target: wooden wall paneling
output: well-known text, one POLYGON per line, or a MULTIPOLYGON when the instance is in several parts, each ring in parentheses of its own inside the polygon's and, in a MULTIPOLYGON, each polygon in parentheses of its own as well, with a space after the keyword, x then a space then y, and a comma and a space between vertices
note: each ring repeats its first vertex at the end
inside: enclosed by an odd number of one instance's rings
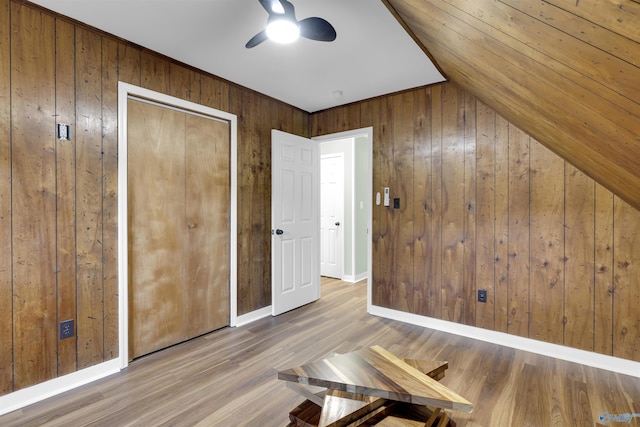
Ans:
POLYGON ((565 207, 565 321, 564 345, 589 351, 594 351, 594 328, 596 324, 595 311, 596 292, 594 283, 595 267, 595 232, 596 228, 595 217, 595 182, 573 166, 565 164, 565 187, 564 191, 565 207))
MULTIPOLYGON (((250 247, 251 237, 247 225, 249 223, 251 215, 251 209, 248 199, 251 176, 251 170, 249 164, 249 149, 248 120, 245 120, 245 111, 243 110, 242 97, 240 89, 234 86, 229 86, 229 111, 238 116, 237 143, 237 156, 238 160, 237 177, 238 182, 237 187, 237 204, 238 208, 237 217, 238 221, 237 238, 237 252, 238 260, 246 259, 250 259, 250 247)), ((252 310, 245 308, 247 306, 246 299, 250 279, 247 269, 238 267, 237 272, 237 312, 240 316, 252 310)))
MULTIPOLYGON (((383 185, 381 173, 382 145, 382 130, 379 125, 380 121, 381 107, 381 99, 377 98, 372 100, 366 101, 362 107, 362 119, 365 124, 373 127, 372 150, 372 197, 374 198, 372 202, 371 257, 371 270, 369 273, 369 279, 372 292, 372 300, 377 304, 379 300, 379 291, 382 287, 381 278, 381 262, 383 238, 382 233, 382 211, 383 185), (378 193, 380 194, 380 205, 376 203, 375 198, 378 193)), ((325 129, 326 114, 312 115, 312 135, 325 129)))
POLYGON ((595 234, 594 238, 595 252, 594 266, 595 270, 594 285, 594 306, 595 311, 594 326, 594 352, 613 356, 613 317, 614 287, 614 244, 613 235, 614 229, 613 225, 614 219, 614 197, 612 193, 596 182, 595 187, 595 234))
MULTIPOLYGON (((393 225, 393 206, 392 201, 394 188, 396 184, 394 173, 394 132, 395 124, 393 120, 393 97, 387 97, 381 100, 380 121, 381 134, 380 167, 381 181, 383 188, 390 188, 390 206, 386 207, 381 202, 381 243, 380 247, 381 253, 381 263, 379 287, 376 291, 379 305, 389 308, 392 303, 395 244, 393 225)), ((384 199, 384 193, 381 198, 384 199)))
POLYGON ((329 115, 327 111, 323 111, 323 112, 312 114, 310 121, 311 131, 311 136, 318 136, 327 134, 331 133, 329 131, 328 119, 329 115))
POLYGON ((292 133, 305 137, 310 138, 309 119, 309 115, 304 111, 292 108, 293 112, 292 125, 292 133))
POLYGON ((271 212, 271 161, 272 155, 271 134, 272 129, 278 129, 278 111, 281 106, 272 99, 257 95, 253 95, 251 102, 261 112, 257 114, 252 113, 252 118, 258 118, 256 125, 260 136, 253 141, 252 148, 253 163, 257 174, 254 178, 252 193, 252 200, 253 212, 251 225, 253 235, 262 237, 254 243, 255 251, 252 255, 252 267, 255 283, 260 284, 256 290, 259 307, 263 307, 271 304, 272 298, 271 279, 272 275, 271 268, 271 227, 272 223, 271 212), (264 281, 260 278, 270 278, 264 281))
POLYGON ((443 164, 442 160, 443 148, 443 133, 442 129, 443 121, 443 108, 442 104, 443 92, 443 85, 438 85, 431 88, 432 100, 431 106, 432 141, 431 184, 433 193, 431 210, 433 219, 432 226, 431 246, 432 250, 431 254, 432 258, 431 264, 433 271, 431 276, 432 280, 430 286, 430 312, 432 317, 441 318, 442 314, 442 283, 443 273, 442 256, 443 252, 442 239, 442 231, 443 219, 442 215, 445 198, 443 191, 443 164))
MULTIPOLYGON (((558 157, 485 104, 475 103, 476 122, 455 120, 456 114, 468 118, 474 109, 468 100, 473 99, 450 83, 430 87, 431 147, 430 172, 432 208, 430 245, 431 257, 430 272, 420 272, 422 224, 424 190, 420 183, 428 172, 420 169, 424 154, 419 135, 423 132, 421 120, 425 113, 421 108, 422 88, 413 91, 414 106, 413 113, 402 111, 395 94, 362 103, 361 123, 374 123, 374 193, 388 182, 397 183, 402 135, 413 134, 414 224, 414 312, 421 310, 421 276, 432 274, 429 285, 431 317, 447 319, 447 301, 441 298, 450 291, 454 269, 462 271, 459 277, 470 277, 465 268, 473 264, 478 288, 489 282, 493 287, 495 307, 476 304, 476 326, 483 326, 485 315, 489 316, 486 327, 498 331, 589 349, 592 336, 598 352, 612 354, 613 337, 613 282, 622 280, 613 271, 613 194, 597 184, 594 197, 593 181, 558 157), (477 250, 472 258, 463 257, 456 263, 449 261, 452 251, 447 252, 447 227, 456 228, 461 240, 467 240, 468 209, 474 187, 476 192, 474 223, 477 250), (457 158, 448 142, 453 140, 464 143, 457 158), (457 221, 450 211, 453 197, 459 199, 457 221), (451 192, 451 181, 459 183, 458 196, 451 192), (475 148, 469 141, 469 135, 476 135, 475 148), (470 174, 467 169, 474 160, 476 169, 470 174), (492 247, 483 247, 487 240, 492 247), (451 178, 460 173, 460 179, 451 178), (488 313, 480 312, 486 306, 488 313)), ((389 306, 402 297, 402 290, 393 286, 402 279, 397 246, 404 244, 398 230, 389 221, 390 211, 380 206, 374 208, 373 249, 374 262, 372 275, 374 305, 389 306)), ((312 116, 312 133, 316 133, 317 126, 334 115, 322 112, 312 116)), ((616 269, 627 264, 615 262, 616 269)))
POLYGON ((332 112, 330 125, 333 133, 341 132, 359 128, 360 120, 360 104, 357 103, 346 105, 330 109, 332 112))
MULTIPOLYGON (((239 87, 230 86, 230 110, 239 116, 238 131, 238 240, 238 259, 250 260, 252 255, 252 245, 253 239, 251 227, 252 208, 251 203, 251 189, 254 172, 251 162, 251 154, 252 140, 257 136, 257 131, 252 131, 250 119, 252 115, 249 110, 250 105, 243 100, 243 92, 239 87)), ((254 310, 255 305, 252 291, 253 279, 248 268, 238 268, 238 290, 238 315, 245 314, 254 310)))
MULTIPOLYGON (((375 99, 368 100, 362 101, 360 108, 360 126, 363 128, 370 127, 374 127, 374 111, 375 99)), ((310 125, 311 123, 312 136, 315 136, 315 132, 314 123, 318 123, 315 119, 317 115, 316 114, 312 114, 309 119, 310 125)), ((373 130, 375 131, 375 127, 373 130)))
MULTIPOLYGON (((12 248, 8 247, 0 261, 1 304, 2 312, 0 334, 4 333, 22 347, 1 352, 0 392, 13 391, 12 351, 19 359, 17 389, 117 356, 117 214, 117 80, 168 93, 171 61, 153 53, 89 28, 53 16, 25 3, 0 0, 5 25, 0 27, 0 51, 7 59, 0 67, 0 118, 6 114, 0 126, 8 126, 5 135, 13 134, 13 165, 7 165, 6 171, 14 170, 14 175, 0 181, 0 224, 13 221, 13 227, 2 227, 2 244, 12 245, 16 259, 28 258, 30 262, 37 262, 38 269, 29 264, 1 266, 9 261, 12 248), (60 341, 56 359, 58 324, 76 306, 77 351, 73 351, 73 340, 60 341), (54 138, 55 122, 71 117, 72 142, 58 141, 54 138), (47 287, 47 273, 55 275, 57 266, 60 294, 53 295, 57 287, 47 287), (47 183, 29 203, 25 195, 41 182, 47 183), (14 293, 24 296, 23 303, 17 305, 12 288, 13 280, 22 287, 14 293), (37 335, 44 338, 26 346, 21 341, 37 335), (72 270, 78 272, 71 280, 79 284, 76 291, 70 289, 72 270), (26 368, 29 359, 38 364, 38 369, 26 368), (38 353, 35 358, 23 356, 32 352, 38 353), (13 114, 9 104, 12 95, 14 103, 13 114), (17 321, 10 316, 15 307, 17 321), (77 32, 77 43, 70 38, 77 32), (11 178, 13 182, 13 197, 10 192, 11 178), (22 282, 33 284, 28 290, 22 282), (43 351, 33 349, 48 345, 43 351)), ((222 80, 188 69, 189 100, 202 103, 205 95, 219 103, 213 106, 228 111, 230 85, 222 80)), ((309 135, 309 117, 305 113, 273 100, 282 128, 309 135)), ((266 257, 264 270, 247 289, 260 295, 253 307, 260 308, 270 303, 270 285, 263 275, 270 275, 268 246, 264 237, 258 252, 266 257)), ((11 163, 9 140, 0 140, 0 160, 11 163)), ((263 168, 262 179, 268 171, 270 159, 264 158, 253 163, 263 168)), ((267 196, 261 189, 263 200, 256 205, 256 213, 265 208, 267 196)), ((263 136, 259 115, 254 121, 260 141, 263 136)), ((348 111, 359 115, 357 104, 348 111)), ((237 93, 250 93, 239 87, 237 93)))
MULTIPOLYGON (((626 97, 640 91, 640 85, 634 75, 638 72, 637 67, 602 50, 573 37, 567 37, 565 29, 557 29, 548 21, 535 18, 507 4, 480 0, 478 7, 470 10, 473 15, 492 24, 489 34, 500 37, 491 30, 497 30, 509 36, 500 38, 501 43, 518 50, 523 44, 527 46, 527 56, 539 63, 555 71, 572 82, 576 83, 592 92, 596 93, 621 108, 631 112, 638 110, 638 105, 626 97)), ((582 27, 593 26, 566 12, 557 22, 581 21, 582 27)), ((452 3, 464 4, 465 0, 453 0, 452 3)))
POLYGON ((273 128, 275 119, 271 109, 275 105, 269 105, 269 101, 253 93, 245 92, 243 96, 243 108, 248 112, 244 117, 249 123, 249 133, 245 143, 249 144, 247 164, 251 172, 247 201, 251 207, 251 215, 246 226, 250 236, 250 255, 248 269, 250 288, 247 288, 250 305, 245 308, 249 311, 271 304, 271 283, 270 264, 268 267, 263 263, 271 261, 271 243, 270 238, 271 220, 271 209, 270 204, 266 208, 268 212, 264 211, 264 193, 271 194, 271 188, 265 188, 264 165, 263 156, 271 156, 271 129, 273 128), (268 221, 268 227, 264 227, 268 221), (264 275, 269 272, 268 276, 264 275))
POLYGON ((442 189, 443 195, 442 230, 442 319, 459 323, 464 323, 464 290, 463 285, 464 271, 464 223, 465 219, 464 166, 465 157, 464 148, 464 92, 452 85, 445 85, 443 91, 442 106, 443 110, 442 123, 442 164, 443 176, 442 189))
POLYGON ((333 109, 329 109, 318 113, 314 113, 313 116, 316 116, 316 120, 314 121, 312 126, 313 130, 312 136, 329 134, 332 132, 333 120, 333 109))
POLYGON ((12 345, 6 345, 13 342, 13 309, 11 245, 12 239, 11 214, 11 74, 11 58, 10 35, 11 26, 10 15, 10 0, 0 0, 0 57, 5 58, 0 63, 0 221, 0 342, 6 343, 0 347, 0 395, 11 392, 13 388, 13 352, 12 345))
POLYGON ((501 116, 495 113, 495 159, 494 163, 495 179, 495 236, 494 240, 495 250, 495 331, 508 333, 509 306, 509 247, 509 207, 510 195, 509 130, 509 123, 501 116))
POLYGON ((338 107, 332 108, 326 111, 326 128, 328 131, 328 133, 334 133, 341 132, 346 126, 346 114, 344 105, 338 107))
POLYGON ((476 98, 465 92, 464 121, 464 199, 464 215, 463 238, 464 257, 463 268, 463 293, 464 303, 463 314, 464 324, 476 326, 476 217, 477 203, 476 172, 477 122, 476 118, 477 110, 476 98))
POLYGON ((251 121, 255 120, 258 136, 252 141, 251 150, 252 167, 255 172, 253 179, 251 193, 251 232, 253 236, 263 237, 254 243, 251 262, 251 273, 254 283, 260 286, 255 289, 256 295, 257 307, 263 307, 270 304, 272 299, 270 282, 260 281, 260 277, 271 277, 271 139, 271 130, 276 129, 284 131, 286 120, 286 108, 270 98, 255 94, 251 94, 251 101, 255 106, 255 111, 259 111, 258 115, 251 112, 251 121))
POLYGON ((200 78, 198 73, 184 66, 172 62, 170 65, 169 82, 169 95, 200 104, 200 78))
POLYGON ((54 18, 22 4, 11 3, 11 129, 12 143, 11 154, 12 192, 13 316, 14 390, 18 390, 55 377, 57 373, 56 276, 56 197, 55 180, 55 27, 54 18))
POLYGON ((496 149, 496 113, 483 103, 477 102, 477 118, 476 179, 476 251, 475 274, 477 289, 484 289, 487 293, 487 303, 475 303, 476 313, 476 326, 491 330, 495 329, 496 277, 495 265, 496 249, 496 223, 495 219, 496 195, 495 165, 496 149))
POLYGON ((102 133, 101 64, 101 38, 97 33, 78 27, 76 31, 76 106, 77 128, 76 133, 77 191, 79 195, 76 201, 78 274, 77 291, 77 310, 78 368, 85 368, 103 361, 104 340, 103 283, 102 241, 103 223, 102 209, 103 195, 102 133))
POLYGON ((529 262, 530 186, 529 171, 530 165, 529 152, 529 136, 516 127, 510 124, 509 129, 509 215, 508 264, 507 268, 508 274, 508 333, 525 337, 529 336, 529 285, 530 279, 529 262))
POLYGON ((640 322, 637 317, 640 303, 640 253, 637 249, 640 245, 640 212, 625 202, 616 197, 614 201, 614 296, 613 311, 614 329, 613 356, 638 361, 640 360, 640 322))
MULTIPOLYGON (((346 130, 355 129, 351 127, 351 118, 352 118, 350 114, 353 110, 352 105, 345 105, 346 106, 339 107, 335 109, 335 113, 333 117, 334 121, 333 126, 333 132, 342 132, 346 130)), ((352 104, 357 105, 359 104, 352 104)))
POLYGON ((354 103, 346 106, 348 119, 347 124, 347 128, 344 130, 358 129, 362 127, 361 122, 361 103, 354 103))
POLYGON ((292 110, 283 104, 275 103, 273 99, 268 99, 271 103, 273 107, 273 114, 271 126, 272 129, 276 129, 281 131, 291 133, 290 124, 292 121, 292 110))
MULTIPOLYGON (((624 198, 637 204, 637 196, 640 192, 640 180, 637 173, 637 167, 630 159, 640 157, 640 144, 636 144, 634 128, 638 115, 618 108, 620 104, 634 105, 620 99, 620 103, 604 101, 600 94, 592 92, 533 59, 529 47, 523 44, 517 49, 504 45, 504 41, 509 39, 488 24, 440 1, 437 8, 431 2, 421 2, 418 6, 415 0, 406 0, 414 6, 409 10, 402 0, 392 0, 393 5, 407 23, 430 50, 449 77, 476 95, 482 95, 483 100, 525 130, 540 139, 562 157, 566 159, 624 198), (575 109, 566 109, 567 99, 575 99, 575 109), (618 141, 613 144, 600 144, 602 140, 618 141), (464 69, 474 69, 476 73, 464 73, 464 69), (583 126, 588 121, 592 126, 583 126), (529 113, 536 110, 535 116, 529 113)), ((491 2, 487 7, 492 7, 495 2, 491 2)))
POLYGON ((117 41, 107 36, 102 36, 102 77, 101 81, 102 101, 101 117, 102 121, 103 179, 103 225, 102 241, 104 312, 104 345, 103 352, 105 361, 119 356, 119 332, 118 243, 118 89, 118 45, 117 41))
MULTIPOLYGON (((618 126, 632 133, 628 135, 632 138, 640 105, 631 100, 630 94, 637 93, 638 89, 637 79, 632 78, 638 71, 633 67, 627 69, 627 63, 616 58, 597 56, 601 51, 583 43, 571 44, 557 55, 561 60, 551 60, 550 54, 541 52, 546 49, 577 42, 562 31, 558 31, 545 27, 526 32, 521 29, 528 27, 522 21, 538 22, 499 2, 481 0, 472 10, 482 11, 482 15, 470 13, 471 9, 454 9, 443 2, 439 3, 445 12, 456 18, 454 22, 460 22, 455 31, 463 38, 474 36, 465 44, 458 47, 470 50, 471 58, 483 59, 474 66, 486 69, 486 64, 490 64, 490 71, 499 81, 502 77, 495 76, 495 61, 504 61, 505 78, 511 93, 510 101, 518 99, 522 90, 526 91, 528 107, 539 112, 535 124, 526 119, 523 124, 539 126, 545 123, 560 125, 563 132, 566 125, 570 125, 570 132, 566 136, 577 140, 564 143, 576 142, 589 145, 590 149, 598 151, 598 141, 586 134, 580 138, 577 133, 585 130, 581 124, 586 116, 594 115, 594 122, 599 125, 590 130, 615 133, 618 126), (580 111, 575 114, 567 115, 565 100, 575 96, 580 93, 580 102, 575 104, 580 111), (584 62, 582 67, 576 67, 586 58, 593 58, 593 62, 605 68, 596 74, 590 74, 594 68, 592 61, 584 62), (607 79, 625 78, 624 90, 619 89, 620 84, 607 84, 607 79), (557 35, 545 45, 539 39, 549 33, 557 35), (581 52, 579 60, 566 61, 566 57, 581 52), (510 22, 518 20, 519 25, 504 26, 503 22, 510 22), (617 126, 606 118, 616 116, 617 126), (527 76, 530 71, 538 69, 537 73, 527 76), (483 41, 482 47, 473 43, 483 41), (544 81, 535 82, 544 75, 544 81), (517 76, 521 71, 527 75, 517 76), (559 123, 557 117, 563 117, 559 123)), ((482 90, 484 96, 495 94, 487 87, 482 90)), ((459 7, 464 0, 453 0, 459 7)), ((620 145, 610 149, 625 150, 620 145)), ((553 145, 556 152, 563 147, 553 145)), ((511 105, 514 112, 518 105, 511 105)), ((617 160, 627 163, 623 157, 617 160)), ((585 165, 589 159, 581 159, 585 165)))
POLYGON ((255 138, 251 140, 251 165, 254 172, 251 191, 251 235, 261 237, 254 242, 251 257, 251 271, 253 283, 257 285, 255 289, 257 307, 263 307, 272 303, 271 281, 260 280, 261 277, 271 277, 271 133, 272 129, 283 130, 284 114, 282 106, 271 99, 251 93, 251 120, 256 128, 257 133, 255 138))
POLYGON ((640 43, 640 29, 637 24, 640 16, 640 4, 632 0, 622 0, 610 2, 575 2, 571 0, 547 0, 547 2, 560 8, 568 11, 573 14, 581 17, 600 26, 610 29, 615 32, 639 43, 640 43))
POLYGON ((565 180, 564 161, 533 139, 530 142, 530 223, 529 227, 530 241, 530 259, 529 306, 530 316, 529 337, 538 340, 562 345, 564 336, 565 282, 564 272, 565 240, 564 230, 565 218, 564 204, 565 200, 565 180))
POLYGON ((201 73, 194 70, 190 70, 189 77, 189 85, 190 89, 189 96, 189 100, 196 103, 201 104, 201 73))
MULTIPOLYGON (((56 73, 55 89, 56 103, 56 122, 70 125, 70 140, 56 140, 57 249, 57 323, 72 319, 77 326, 76 305, 76 210, 76 175, 75 152, 76 148, 75 87, 75 26, 61 19, 56 19, 56 57, 55 61, 56 73)), ((63 375, 76 371, 77 345, 77 337, 74 333, 72 338, 58 339, 57 375, 63 375)))
POLYGON ((413 149, 414 161, 413 175, 414 187, 413 218, 414 232, 413 255, 413 302, 412 313, 423 315, 430 315, 429 306, 430 302, 429 293, 432 269, 431 264, 432 209, 431 148, 431 100, 429 87, 413 91, 414 98, 413 102, 415 121, 413 128, 413 149))
POLYGON ((610 29, 597 25, 585 25, 585 21, 581 19, 576 19, 576 15, 571 12, 558 7, 549 7, 548 3, 544 1, 533 2, 525 0, 505 0, 504 2, 512 7, 546 23, 547 24, 571 36, 625 61, 640 67, 640 58, 637 54, 637 42, 625 37, 621 37, 610 29))
POLYGON ((229 102, 229 93, 230 89, 228 83, 221 80, 205 74, 201 76, 201 104, 223 111, 228 112, 230 111, 229 102))
POLYGON ((392 283, 395 288, 391 298, 391 308, 408 312, 412 312, 414 308, 414 288, 413 265, 414 257, 414 147, 414 96, 410 91, 393 96, 393 119, 394 123, 393 144, 394 153, 393 174, 394 178, 391 185, 390 194, 392 208, 395 198, 399 198, 400 208, 392 210, 392 224, 391 228, 395 243, 393 257, 395 261, 392 267, 393 274, 392 283))
POLYGON ((311 121, 311 117, 307 112, 300 110, 298 112, 298 121, 300 121, 300 125, 302 130, 307 137, 312 137, 311 127, 310 125, 311 121))
POLYGON ((118 51, 118 66, 119 64, 118 72, 119 80, 128 83, 138 86, 141 86, 141 53, 140 49, 124 42, 119 42, 118 51))
POLYGON ((170 70, 169 75, 169 90, 168 94, 175 97, 186 100, 190 100, 191 95, 190 76, 190 70, 183 66, 174 62, 170 62, 169 67, 170 70))
POLYGON ((170 67, 171 63, 167 60, 150 51, 142 50, 140 57, 140 72, 141 76, 140 81, 142 87, 162 93, 166 94, 170 94, 170 86, 169 82, 170 74, 170 67))
POLYGON ((348 125, 349 119, 348 114, 348 110, 346 106, 340 106, 331 109, 331 117, 332 119, 330 123, 331 129, 331 133, 335 133, 344 131, 348 129, 348 125))
MULTIPOLYGON (((368 236, 371 240, 371 269, 368 273, 368 280, 369 286, 372 286, 374 278, 373 271, 376 267, 372 266, 378 263, 378 256, 379 252, 376 248, 379 241, 379 225, 377 213, 378 208, 376 204, 376 193, 380 192, 382 198, 382 192, 380 182, 380 177, 376 172, 378 168, 377 163, 379 156, 378 152, 379 148, 377 142, 377 128, 375 125, 375 119, 379 110, 379 102, 377 105, 375 100, 367 100, 362 102, 361 109, 361 126, 373 128, 372 140, 368 142, 371 146, 371 190, 369 195, 371 202, 371 227, 368 231, 368 236)), ((312 137, 316 135, 316 131, 319 127, 319 120, 316 119, 317 114, 312 114, 309 119, 310 135, 312 137)))

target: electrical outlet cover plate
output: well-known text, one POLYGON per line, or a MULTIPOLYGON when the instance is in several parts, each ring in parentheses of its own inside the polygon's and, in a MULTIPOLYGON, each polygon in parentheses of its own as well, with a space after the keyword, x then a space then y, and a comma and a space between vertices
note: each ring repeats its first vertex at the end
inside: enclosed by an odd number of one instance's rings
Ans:
POLYGON ((487 291, 483 289, 479 289, 481 290, 478 290, 478 302, 486 303, 487 301, 487 291))
POLYGON ((72 318, 71 320, 61 321, 60 324, 60 339, 62 339, 69 338, 74 336, 74 321, 72 318))

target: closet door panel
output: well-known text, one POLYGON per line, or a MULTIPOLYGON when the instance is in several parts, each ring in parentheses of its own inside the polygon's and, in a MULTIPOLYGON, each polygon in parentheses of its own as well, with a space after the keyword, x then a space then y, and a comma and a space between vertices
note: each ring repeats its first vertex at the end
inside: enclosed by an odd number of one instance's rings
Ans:
POLYGON ((180 342, 186 339, 184 323, 186 316, 186 267, 184 259, 187 223, 185 215, 185 113, 129 99, 128 106, 128 175, 129 265, 129 359, 134 358, 180 342))
POLYGON ((222 327, 229 324, 229 307, 230 179, 230 127, 228 123, 189 114, 186 119, 186 207, 188 227, 188 234, 186 252, 187 278, 189 293, 186 325, 189 338, 197 336, 222 327))

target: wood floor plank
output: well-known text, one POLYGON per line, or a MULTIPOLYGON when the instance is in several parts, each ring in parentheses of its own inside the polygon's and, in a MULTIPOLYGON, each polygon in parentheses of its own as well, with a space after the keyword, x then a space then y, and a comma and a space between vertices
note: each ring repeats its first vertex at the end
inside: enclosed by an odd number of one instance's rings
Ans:
POLYGON ((444 411, 458 426, 567 425, 596 426, 600 412, 615 414, 640 412, 640 381, 636 378, 550 358, 493 344, 371 316, 366 313, 366 287, 364 283, 350 284, 332 279, 323 279, 322 298, 316 302, 274 318, 269 317, 239 328, 226 328, 136 360, 125 371, 0 417, 2 427, 25 426, 65 427, 90 425, 105 426, 241 426, 281 427, 289 424, 288 413, 305 400, 277 379, 276 371, 308 363, 335 353, 345 353, 378 344, 401 358, 448 360, 447 374, 440 382, 474 403, 473 413, 444 411))

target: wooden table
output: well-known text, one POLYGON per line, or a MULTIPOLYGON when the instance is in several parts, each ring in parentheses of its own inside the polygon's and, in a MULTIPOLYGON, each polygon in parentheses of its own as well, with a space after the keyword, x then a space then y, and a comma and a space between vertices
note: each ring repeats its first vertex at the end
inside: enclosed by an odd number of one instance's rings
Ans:
POLYGON ((289 386, 308 399, 290 412, 290 419, 293 426, 315 427, 333 427, 362 425, 395 426, 439 426, 452 425, 444 409, 472 412, 473 404, 438 382, 443 376, 448 362, 422 361, 400 359, 379 346, 375 346, 350 353, 326 358, 309 364, 278 372, 278 378, 287 381, 289 386))

